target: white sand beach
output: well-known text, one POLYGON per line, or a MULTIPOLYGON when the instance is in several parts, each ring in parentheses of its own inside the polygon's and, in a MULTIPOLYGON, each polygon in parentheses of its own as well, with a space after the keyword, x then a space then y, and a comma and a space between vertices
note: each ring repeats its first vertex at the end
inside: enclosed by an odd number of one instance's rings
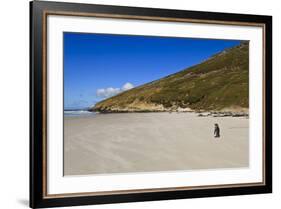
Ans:
POLYGON ((98 174, 140 172, 167 171, 201 169, 233 168, 248 167, 249 163, 249 120, 244 117, 199 117, 194 113, 129 113, 97 114, 93 116, 85 116, 65 117, 64 122, 64 175, 81 175, 98 174), (218 123, 220 127, 221 137, 215 139, 213 135, 214 127, 214 123, 218 123))

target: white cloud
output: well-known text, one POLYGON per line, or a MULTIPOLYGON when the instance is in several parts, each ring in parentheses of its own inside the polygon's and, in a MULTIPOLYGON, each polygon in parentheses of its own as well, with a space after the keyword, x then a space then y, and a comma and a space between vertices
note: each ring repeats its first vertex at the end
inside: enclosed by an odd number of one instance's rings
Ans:
POLYGON ((121 92, 120 88, 114 88, 110 87, 108 88, 102 89, 98 89, 96 93, 96 94, 98 97, 107 98, 115 95, 121 92))
POLYGON ((115 88, 111 87, 99 89, 96 91, 96 95, 101 98, 108 98, 113 96, 124 91, 126 91, 130 89, 134 88, 134 85, 128 82, 126 83, 121 87, 123 88, 115 88))
POLYGON ((126 83, 122 86, 122 90, 124 91, 129 90, 135 87, 134 86, 134 85, 128 82, 126 83))

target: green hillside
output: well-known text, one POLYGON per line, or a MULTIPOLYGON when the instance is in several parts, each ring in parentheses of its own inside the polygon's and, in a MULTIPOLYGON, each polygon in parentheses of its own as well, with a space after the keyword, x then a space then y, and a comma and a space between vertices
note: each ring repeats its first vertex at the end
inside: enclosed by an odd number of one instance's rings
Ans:
POLYGON ((160 79, 129 90, 107 99, 100 102, 90 109, 93 111, 106 112, 125 112, 148 111, 175 111, 181 109, 185 109, 213 111, 217 111, 225 109, 248 109, 249 85, 249 47, 248 42, 244 42, 239 45, 228 49, 214 55, 207 60, 199 64, 183 70, 179 72, 160 79))

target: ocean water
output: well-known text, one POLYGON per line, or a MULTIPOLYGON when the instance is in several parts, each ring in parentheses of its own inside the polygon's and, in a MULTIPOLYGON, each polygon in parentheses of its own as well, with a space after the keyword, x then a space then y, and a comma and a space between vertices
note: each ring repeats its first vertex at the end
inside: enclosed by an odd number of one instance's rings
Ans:
POLYGON ((97 114, 98 113, 88 111, 86 110, 64 110, 64 116, 67 117, 72 117, 87 116, 93 116, 97 114))

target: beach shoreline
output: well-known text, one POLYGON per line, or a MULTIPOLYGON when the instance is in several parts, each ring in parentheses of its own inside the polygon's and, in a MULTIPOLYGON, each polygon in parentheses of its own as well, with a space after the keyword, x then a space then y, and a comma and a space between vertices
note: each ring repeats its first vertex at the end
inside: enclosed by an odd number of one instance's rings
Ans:
POLYGON ((236 168, 249 167, 249 120, 245 117, 204 117, 197 115, 203 113, 185 112, 170 113, 168 112, 150 112, 145 114, 137 113, 111 113, 69 117, 65 117, 64 122, 64 175, 88 175, 95 174, 128 173, 146 172, 169 171, 203 169, 236 168), (213 133, 213 127, 215 123, 219 123, 221 130, 221 138, 214 138, 213 133))

